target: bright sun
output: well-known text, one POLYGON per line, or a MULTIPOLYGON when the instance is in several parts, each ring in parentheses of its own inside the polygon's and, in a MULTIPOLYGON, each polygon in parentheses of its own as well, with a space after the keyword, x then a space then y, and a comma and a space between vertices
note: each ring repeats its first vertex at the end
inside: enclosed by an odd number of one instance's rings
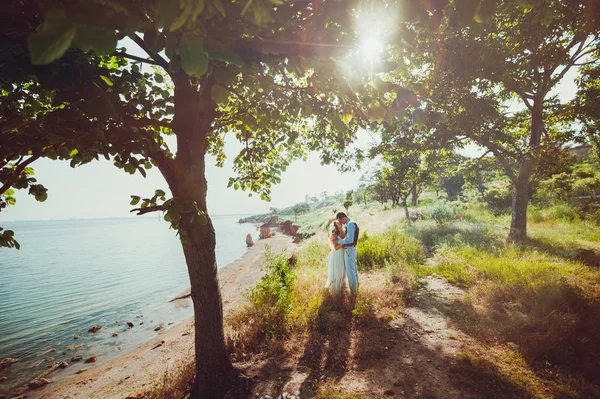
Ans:
POLYGON ((376 63, 384 62, 386 46, 391 38, 396 26, 395 22, 397 16, 390 8, 381 6, 381 3, 372 1, 366 4, 366 6, 356 11, 355 18, 355 30, 357 35, 358 41, 355 52, 363 67, 367 67, 370 71, 376 63))

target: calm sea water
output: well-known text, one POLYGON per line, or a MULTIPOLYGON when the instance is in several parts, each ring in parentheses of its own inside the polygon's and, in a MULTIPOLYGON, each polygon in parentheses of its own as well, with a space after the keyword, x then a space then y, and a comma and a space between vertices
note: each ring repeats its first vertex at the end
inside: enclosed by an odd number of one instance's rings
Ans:
MULTIPOLYGON (((68 360, 77 354, 88 356, 97 355, 100 361, 115 357, 157 336, 154 330, 161 322, 167 328, 192 316, 192 309, 178 307, 168 302, 190 285, 180 242, 167 223, 154 217, 143 218, 25 222, 3 223, 5 229, 14 229, 22 250, 0 249, 0 359, 7 357, 17 358, 18 362, 0 372, 0 376, 7 376, 8 380, 0 384, 0 393, 7 393, 43 372, 49 363, 35 364, 51 356, 56 360, 68 360), (89 327, 97 324, 104 326, 98 333, 87 333, 89 327), (56 352, 41 356, 37 354, 54 347, 56 352), (73 351, 69 346, 83 344, 83 350, 73 351), (128 320, 135 324, 134 328, 127 328, 128 320), (75 334, 81 334, 81 338, 74 340, 75 334), (113 332, 119 333, 118 337, 112 337, 113 332)), ((216 216, 214 220, 217 237, 217 260, 220 268, 238 258, 246 251, 245 236, 249 233, 256 235, 256 228, 248 224, 237 224, 238 216, 216 216)), ((76 371, 82 366, 74 364, 68 370, 52 373, 51 377, 62 378, 76 371)))

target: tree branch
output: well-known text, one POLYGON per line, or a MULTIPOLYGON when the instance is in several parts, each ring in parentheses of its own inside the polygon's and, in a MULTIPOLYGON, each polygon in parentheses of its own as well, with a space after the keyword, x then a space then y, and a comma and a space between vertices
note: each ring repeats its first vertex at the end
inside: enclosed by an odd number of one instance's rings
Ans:
POLYGON ((119 56, 141 62, 153 65, 162 66, 161 63, 151 59, 147 59, 133 55, 123 52, 115 52, 114 54, 115 56, 119 56))
POLYGON ((149 206, 145 208, 135 208, 129 211, 132 212, 138 212, 137 215, 142 215, 148 213, 160 211, 164 211, 167 209, 162 205, 159 205, 155 206, 149 206))
POLYGON ((167 71, 169 64, 166 60, 156 53, 151 51, 146 45, 143 39, 135 33, 128 36, 139 46, 160 66, 167 71))
POLYGON ((173 129, 173 126, 171 122, 157 120, 146 118, 135 119, 133 118, 128 118, 124 120, 126 124, 137 127, 163 127, 173 129))
MULTIPOLYGON (((22 173, 25 168, 33 162, 41 157, 41 154, 35 154, 31 156, 26 160, 16 166, 14 171, 12 172, 12 176, 18 176, 22 173)), ((0 195, 5 193, 12 185, 12 183, 8 177, 7 180, 0 188, 0 195)))

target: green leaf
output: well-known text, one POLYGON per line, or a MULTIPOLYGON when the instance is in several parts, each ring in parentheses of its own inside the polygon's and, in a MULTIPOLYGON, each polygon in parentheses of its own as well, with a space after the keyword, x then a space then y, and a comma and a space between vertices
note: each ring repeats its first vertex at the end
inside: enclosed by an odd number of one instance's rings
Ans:
POLYGON ((102 75, 100 75, 100 77, 107 85, 112 87, 113 85, 113 83, 111 79, 106 76, 102 75))
POLYGON ((77 33, 73 41, 71 46, 80 49, 85 52, 92 51, 98 55, 106 55, 114 52, 117 44, 117 35, 113 29, 98 26, 82 25, 80 23, 77 27, 77 33))
POLYGON ((241 13, 242 16, 244 16, 248 9, 251 5, 253 1, 254 0, 247 0, 246 4, 243 9, 241 13))
POLYGON ((231 68, 227 68, 221 67, 213 70, 213 74, 217 82, 224 85, 231 85, 235 80, 238 74, 238 70, 231 68))
POLYGON ((130 205, 134 206, 138 204, 141 198, 139 196, 131 195, 132 200, 130 201, 130 205))
POLYGON ((177 50, 177 37, 174 35, 166 35, 165 40, 165 52, 166 56, 170 59, 172 59, 175 54, 177 50))
POLYGON ((43 65, 48 64, 61 57, 70 46, 76 34, 76 27, 68 20, 59 14, 54 13, 46 15, 46 18, 39 32, 35 32, 29 35, 28 44, 32 65, 43 65))
POLYGON ((336 113, 332 119, 332 124, 336 130, 340 131, 341 132, 346 132, 347 130, 347 125, 343 122, 339 116, 336 113))
POLYGON ((211 96, 214 101, 218 104, 221 105, 226 105, 228 101, 229 96, 227 90, 222 87, 223 86, 216 85, 212 87, 211 92, 211 96))
POLYGON ((474 18, 476 22, 480 23, 484 23, 489 21, 494 16, 496 9, 496 2, 489 0, 484 0, 477 8, 474 18))
POLYGON ((154 78, 157 83, 163 83, 164 81, 164 79, 162 75, 157 73, 157 74, 154 75, 154 78))
POLYGON ((172 32, 181 28, 187 21, 190 16, 192 9, 192 3, 187 2, 185 9, 183 11, 171 25, 169 29, 172 32))
POLYGON ((141 175, 142 173, 143 177, 146 177, 146 173, 145 169, 141 168, 143 167, 138 166, 137 168, 141 175))
POLYGON ((159 197, 165 197, 166 194, 164 190, 160 189, 156 189, 158 190, 155 190, 155 195, 159 197))
POLYGON ((226 15, 225 9, 224 8, 220 0, 213 0, 213 4, 215 7, 224 18, 226 15))
POLYGON ((243 66, 244 62, 241 56, 236 52, 229 47, 222 43, 210 38, 206 38, 204 42, 204 49, 208 54, 210 59, 229 63, 239 67, 243 66))
POLYGON ((417 109, 413 112, 412 117, 413 123, 417 125, 421 125, 426 123, 428 119, 428 114, 424 111, 421 109, 417 109))
POLYGON ((177 18, 179 11, 179 1, 167 0, 156 0, 156 14, 155 18, 156 22, 160 27, 164 27, 166 28, 172 26, 177 18))
POLYGON ((208 71, 208 55, 203 48, 203 38, 199 36, 190 34, 184 34, 179 45, 179 52, 181 59, 181 64, 183 69, 187 74, 199 77, 203 76, 208 71))

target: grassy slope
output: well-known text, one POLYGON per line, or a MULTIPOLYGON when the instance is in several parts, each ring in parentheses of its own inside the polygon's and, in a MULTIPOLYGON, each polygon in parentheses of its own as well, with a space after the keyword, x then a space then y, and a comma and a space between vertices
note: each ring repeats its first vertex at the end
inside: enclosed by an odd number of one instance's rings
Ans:
MULTIPOLYGON (((263 375, 270 364, 278 371, 285 362, 301 365, 311 371, 308 380, 317 380, 303 390, 318 398, 386 397, 376 387, 367 389, 340 382, 351 367, 374 373, 381 364, 369 363, 368 359, 385 364, 385 354, 360 350, 362 340, 370 344, 388 333, 389 323, 398 317, 408 297, 419 291, 420 279, 428 275, 437 275, 466 290, 465 296, 447 306, 444 317, 469 338, 467 348, 459 355, 459 363, 446 359, 458 389, 464 397, 600 397, 600 328, 600 269, 586 266, 564 255, 583 246, 600 252, 600 227, 585 223, 554 218, 549 211, 546 216, 538 214, 529 223, 530 240, 523 245, 507 244, 505 238, 510 220, 507 216, 496 217, 482 208, 456 209, 451 220, 439 225, 426 217, 432 210, 424 206, 425 219, 410 225, 401 219, 401 210, 384 210, 376 204, 352 207, 349 213, 361 223, 363 233, 358 247, 361 288, 356 304, 352 305, 345 299, 331 298, 321 287, 326 278, 327 244, 323 227, 333 214, 336 204, 319 203, 310 214, 299 216, 299 225, 320 232, 304 244, 294 267, 286 266, 287 255, 274 254, 267 266, 268 274, 249 297, 249 301, 228 319, 227 335, 229 350, 238 367, 251 374, 259 367, 263 375)), ((260 386, 282 391, 274 377, 270 386, 268 372, 260 386)))

